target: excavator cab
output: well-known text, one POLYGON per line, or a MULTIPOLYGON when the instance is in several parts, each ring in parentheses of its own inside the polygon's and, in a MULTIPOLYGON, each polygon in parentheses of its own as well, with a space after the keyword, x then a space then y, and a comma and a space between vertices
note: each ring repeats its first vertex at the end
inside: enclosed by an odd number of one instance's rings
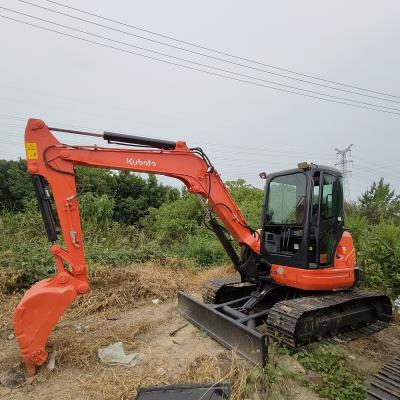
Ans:
POLYGON ((298 168, 279 172, 269 175, 266 180, 264 209, 262 220, 261 253, 270 264, 284 265, 292 267, 317 269, 332 265, 337 246, 342 236, 344 230, 343 226, 344 220, 343 193, 342 174, 337 170, 330 167, 318 166, 314 164, 302 163, 298 168))

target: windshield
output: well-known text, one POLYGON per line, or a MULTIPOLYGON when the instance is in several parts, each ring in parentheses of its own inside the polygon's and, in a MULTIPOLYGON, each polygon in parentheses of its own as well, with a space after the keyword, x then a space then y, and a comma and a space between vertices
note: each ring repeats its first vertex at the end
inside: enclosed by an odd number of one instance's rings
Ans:
POLYGON ((266 217, 266 224, 302 224, 305 211, 306 176, 302 173, 295 173, 289 175, 274 177, 269 184, 268 203, 266 217))

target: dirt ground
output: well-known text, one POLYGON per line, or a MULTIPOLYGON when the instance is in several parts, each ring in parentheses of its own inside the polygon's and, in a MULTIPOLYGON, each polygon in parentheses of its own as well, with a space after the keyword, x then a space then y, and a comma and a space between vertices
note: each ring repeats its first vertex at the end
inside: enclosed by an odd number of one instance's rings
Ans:
MULTIPOLYGON (((197 294, 202 282, 213 277, 231 274, 230 268, 221 268, 199 273, 177 265, 159 266, 147 265, 114 271, 98 270, 92 276, 92 292, 73 306, 59 322, 48 341, 48 350, 55 353, 56 366, 53 370, 42 367, 31 381, 25 379, 16 340, 12 336, 11 315, 19 296, 4 296, 0 300, 0 399, 71 399, 75 400, 98 399, 134 399, 137 387, 142 386, 178 383, 211 382, 223 380, 230 381, 233 386, 232 400, 287 399, 299 400, 318 399, 317 395, 291 378, 269 385, 259 378, 259 370, 238 358, 183 319, 176 310, 176 291, 181 288, 197 294), (101 363, 96 350, 116 342, 122 342, 126 352, 137 352, 142 355, 135 367, 107 366, 101 363), (159 304, 152 304, 154 299, 160 299, 159 304)), ((373 336, 342 345, 355 369, 369 374, 377 371, 400 344, 400 324, 394 324, 373 336)), ((305 372, 300 364, 292 357, 275 354, 272 350, 271 361, 277 370, 288 371, 294 374, 305 372)))

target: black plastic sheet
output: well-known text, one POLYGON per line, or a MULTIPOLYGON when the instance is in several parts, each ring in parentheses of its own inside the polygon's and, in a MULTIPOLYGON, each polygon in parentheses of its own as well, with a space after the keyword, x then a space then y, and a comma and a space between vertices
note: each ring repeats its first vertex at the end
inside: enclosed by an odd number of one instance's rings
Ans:
POLYGON ((231 390, 229 383, 219 383, 215 384, 205 384, 183 385, 173 385, 153 387, 141 388, 138 389, 136 400, 226 400, 230 398, 231 390))

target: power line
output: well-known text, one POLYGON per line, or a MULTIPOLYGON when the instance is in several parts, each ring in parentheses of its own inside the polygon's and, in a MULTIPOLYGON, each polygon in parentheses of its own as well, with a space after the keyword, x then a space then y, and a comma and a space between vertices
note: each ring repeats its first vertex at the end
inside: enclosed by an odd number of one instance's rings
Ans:
POLYGON ((11 115, 7 114, 0 114, 0 118, 5 118, 17 120, 24 121, 26 121, 27 118, 16 116, 11 115))
MULTIPOLYGON (((231 64, 265 73, 309 84, 349 93, 376 99, 400 104, 400 102, 379 97, 356 92, 344 89, 337 88, 330 86, 284 75, 268 71, 242 64, 212 56, 166 43, 145 37, 101 24, 65 13, 46 7, 35 4, 25 0, 17 0, 17 1, 64 16, 87 23, 104 28, 138 38, 162 45, 198 55, 231 64)), ((7 10, 21 14, 27 15, 19 12, 7 9, 7 10)), ((73 30, 75 28, 66 27, 73 30)), ((150 51, 152 50, 142 49, 146 51, 150 51)), ((138 48, 138 46, 132 46, 138 48)), ((303 88, 298 90, 304 90, 303 88)), ((31 17, 37 19, 36 17, 31 17)), ((51 23, 53 22, 45 21, 51 23)), ((5 9, 4 7, 0 7, 5 9)))
MULTIPOLYGON (((277 157, 281 158, 282 155, 297 155, 307 157, 322 156, 320 155, 330 156, 330 153, 313 152, 305 151, 299 151, 275 149, 271 147, 268 148, 243 146, 244 145, 239 146, 231 144, 212 142, 199 140, 195 140, 196 143, 203 146, 207 146, 208 152, 216 151, 220 154, 234 154, 235 158, 231 160, 237 160, 241 154, 248 154, 257 157, 257 156, 264 157, 266 153, 272 153, 267 155, 267 157, 274 157, 275 154, 279 154, 277 157), (217 150, 213 150, 212 147, 217 148, 217 150)), ((80 126, 57 122, 57 123, 53 121, 53 124, 66 126, 67 125, 73 128, 80 129, 92 129, 97 131, 101 131, 100 129, 88 128, 89 127, 84 128, 80 126)), ((8 118, 26 121, 27 118, 18 117, 6 115, 0 115, 0 118, 8 118)), ((0 123, 0 125, 6 125, 22 129, 26 128, 22 125, 15 125, 0 123)), ((19 132, 13 132, 11 133, 19 134, 19 132)))
MULTIPOLYGON (((244 148, 250 150, 255 151, 279 153, 286 153, 288 152, 300 154, 304 154, 306 152, 298 151, 289 151, 275 150, 271 148, 249 147, 240 145, 240 146, 232 144, 228 144, 220 143, 205 141, 200 141, 200 143, 202 143, 206 145, 217 146, 222 146, 226 148, 238 149, 239 151, 244 148)), ((322 154, 327 155, 331 155, 331 153, 312 152, 310 153, 306 153, 309 155, 313 154, 314 155, 320 155, 322 154)))
POLYGON ((362 178, 364 180, 360 181, 359 179, 354 179, 353 182, 352 187, 355 181, 356 182, 365 182, 363 183, 369 182, 369 186, 374 182, 379 181, 380 178, 384 178, 384 180, 388 182, 392 185, 400 186, 400 181, 398 178, 394 178, 390 176, 383 176, 382 174, 378 174, 373 177, 372 178, 371 173, 360 171, 354 170, 353 175, 355 175, 362 178))
MULTIPOLYGON (((309 157, 325 155, 329 157, 329 153, 287 150, 275 149, 272 147, 265 148, 259 147, 256 148, 243 145, 239 146, 231 144, 205 141, 193 139, 196 143, 202 146, 206 146, 208 152, 212 153, 212 152, 216 151, 220 154, 226 154, 230 155, 234 153, 235 157, 233 160, 237 160, 242 154, 248 154, 254 157, 265 157, 265 153, 272 153, 267 155, 269 157, 274 157, 276 153, 280 155, 276 156, 280 158, 284 155, 303 155, 309 157), (214 147, 218 150, 213 150, 214 147)), ((63 122, 47 121, 52 123, 53 125, 66 126, 77 129, 91 129, 94 131, 102 131, 101 129, 95 128, 85 127, 69 124, 63 122)), ((21 120, 25 122, 29 118, 23 117, 11 115, 0 115, 0 118, 21 120)), ((11 126, 22 130, 26 129, 24 125, 15 125, 8 123, 0 123, 0 126, 3 125, 11 126)), ((20 134, 20 132, 9 132, 15 134, 20 134)))
MULTIPOLYGON (((324 96, 335 99, 354 102, 355 103, 396 111, 400 113, 400 109, 380 105, 341 97, 327 94, 297 87, 263 79, 248 75, 201 63, 174 56, 169 54, 152 50, 139 46, 117 40, 104 36, 96 34, 55 22, 42 18, 0 6, 1 9, 21 15, 60 27, 69 29, 73 31, 116 43, 166 57, 176 60, 186 62, 191 64, 216 70, 222 72, 267 83, 287 88, 324 96)), ((377 98, 372 96, 366 96, 368 97, 377 98)))
MULTIPOLYGON (((288 155, 297 157, 306 158, 321 157, 321 154, 306 151, 302 152, 293 151, 289 150, 284 151, 277 149, 278 150, 270 149, 268 150, 260 149, 260 151, 251 150, 251 149, 245 146, 243 147, 239 147, 235 150, 230 148, 226 145, 221 145, 216 149, 210 145, 206 145, 202 148, 207 149, 207 152, 211 154, 214 153, 218 155, 215 157, 220 157, 220 155, 227 155, 233 157, 234 160, 242 160, 249 156, 261 159, 264 159, 270 157, 282 158, 282 156, 288 155)), ((326 160, 329 157, 325 157, 326 160)))
POLYGON ((394 179, 399 179, 400 181, 400 176, 392 173, 393 172, 388 172, 383 168, 381 168, 381 171, 378 171, 379 168, 368 166, 370 165, 365 166, 365 165, 361 167, 358 166, 357 169, 359 171, 371 174, 372 173, 377 175, 381 175, 383 174, 388 177, 394 179))
MULTIPOLYGON (((253 151, 255 150, 245 151, 250 148, 244 147, 240 148, 240 153, 236 150, 226 150, 224 145, 220 145, 217 151, 217 155, 213 154, 217 150, 214 150, 206 145, 207 147, 204 148, 209 156, 214 160, 223 161, 227 161, 231 162, 235 164, 240 164, 250 156, 258 161, 265 160, 265 158, 272 158, 281 160, 283 155, 292 156, 304 155, 305 157, 312 158, 316 153, 286 151, 272 150, 274 149, 265 150, 261 150, 258 152, 253 151), (276 155, 273 153, 278 153, 276 155)), ((0 135, 6 136, 11 139, 19 139, 22 135, 25 128, 21 126, 21 132, 6 132, 4 131, 0 132, 0 135)), ((71 139, 75 141, 76 137, 71 139)), ((199 143, 197 140, 194 142, 199 143)))
POLYGON ((1 124, 9 127, 17 128, 21 128, 24 129, 24 126, 23 125, 19 125, 13 124, 6 122, 8 123, 3 123, 1 124))
MULTIPOLYGON (((212 142, 208 141, 193 139, 198 145, 205 146, 209 152, 217 151, 218 153, 235 154, 236 159, 242 154, 259 155, 264 157, 266 153, 272 153, 267 156, 270 157, 276 153, 280 154, 279 157, 283 154, 296 155, 302 155, 306 157, 311 157, 323 155, 325 159, 332 154, 327 152, 321 153, 322 152, 299 151, 287 149, 282 151, 282 148, 274 148, 269 146, 268 148, 260 147, 254 147, 242 145, 237 145, 225 143, 212 142), (213 150, 214 147, 218 150, 213 150)), ((102 131, 102 129, 78 125, 74 125, 69 123, 49 120, 45 122, 51 123, 51 125, 66 126, 76 129, 80 129, 98 131, 102 131)), ((5 114, 0 114, 0 118, 9 119, 26 122, 29 117, 24 116, 5 114)), ((8 122, 0 124, 5 125, 12 126, 16 128, 24 129, 26 125, 12 125, 8 122)), ((17 134, 20 132, 11 132, 17 134)), ((144 134, 135 132, 135 134, 144 134)))
MULTIPOLYGON (((214 142, 199 140, 195 139, 197 144, 209 147, 216 147, 220 153, 222 147, 225 151, 229 151, 237 155, 241 153, 245 150, 249 153, 252 152, 257 152, 263 154, 266 152, 273 153, 286 153, 303 155, 312 156, 310 155, 317 156, 324 155, 329 156, 332 154, 327 152, 323 153, 319 152, 314 152, 294 151, 289 149, 282 151, 281 148, 275 149, 269 146, 268 148, 258 147, 254 147, 248 146, 214 142)), ((68 126, 74 129, 78 129, 98 131, 102 131, 102 129, 85 126, 78 125, 74 125, 69 123, 56 121, 46 121, 53 125, 64 126, 64 127, 68 126)), ((0 118, 8 119, 12 119, 25 122, 30 118, 26 116, 13 115, 7 114, 0 114, 0 118)), ((24 128, 24 125, 15 125, 15 127, 24 128)), ((134 134, 143 135, 143 133, 137 132, 134 134)), ((285 145, 285 147, 289 147, 290 144, 285 145)), ((296 148, 299 146, 291 146, 296 148)), ((10 124, 7 121, 6 124, 10 124)))
POLYGON ((361 161, 370 168, 372 166, 373 168, 384 169, 386 170, 386 168, 398 165, 399 162, 400 164, 400 159, 389 161, 391 162, 379 163, 375 163, 357 156, 356 159, 358 159, 361 161))
MULTIPOLYGON (((195 142, 206 146, 207 153, 209 154, 214 161, 220 162, 224 165, 233 165, 231 166, 241 165, 243 161, 249 158, 245 155, 250 155, 254 159, 260 159, 270 158, 275 159, 277 158, 282 159, 283 154, 292 156, 301 155, 305 158, 312 158, 317 155, 320 156, 324 153, 297 152, 289 150, 283 151, 270 148, 266 149, 260 148, 254 148, 246 146, 237 146, 233 145, 199 141, 195 142), (213 150, 216 146, 218 150, 213 150), (276 155, 273 153, 280 153, 276 155), (266 154, 267 153, 272 153, 274 154, 266 154)), ((21 131, 18 132, 5 131, 0 132, 0 136, 5 136, 10 139, 19 139, 21 137, 21 131)), ((357 166, 357 171, 369 173, 371 172, 379 174, 377 170, 371 167, 369 162, 366 167, 357 166)), ((27 119, 22 117, 7 115, 0 115, 0 118, 8 118, 17 119, 25 121, 27 119)), ((400 177, 390 173, 385 172, 385 175, 391 179, 400 179, 400 177)), ((276 165, 281 164, 277 161, 273 160, 268 160, 269 165, 274 164, 276 165)), ((374 167, 383 169, 386 164, 382 165, 375 164, 374 167)), ((80 127, 72 124, 71 126, 79 129, 80 127)), ((24 129, 24 127, 14 126, 17 128, 24 129)), ((324 157, 324 162, 326 162, 328 158, 324 157)), ((58 124, 65 125, 65 123, 56 123, 58 124)), ((8 142, 14 144, 15 142, 8 142)), ((391 164, 395 165, 392 161, 391 164)))
MULTIPOLYGON (((363 109, 371 110, 389 114, 400 115, 400 113, 384 110, 348 103, 344 101, 334 100, 324 98, 312 95, 274 87, 225 75, 204 70, 173 62, 142 54, 123 49, 117 47, 94 41, 73 35, 48 28, 10 17, 2 15, 0 17, 6 19, 33 27, 47 31, 93 44, 112 49, 156 61, 184 68, 219 77, 252 85, 266 88, 279 91, 316 99, 363 109)), ((357 101, 348 99, 347 101, 357 102, 357 101)), ((388 108, 382 106, 376 105, 377 107, 388 108)), ((322 94, 325 96, 330 96, 328 95, 322 94)))
MULTIPOLYGON (((74 125, 69 123, 53 121, 46 121, 54 125, 62 125, 65 127, 69 127, 73 129, 80 129, 87 130, 100 131, 100 129, 98 128, 83 126, 74 125)), ((6 114, 0 114, 0 118, 8 119, 12 119, 18 121, 26 122, 30 117, 28 116, 25 117, 6 114)), ((14 126, 19 128, 21 127, 25 129, 25 125, 16 125, 14 126)))
MULTIPOLYGON (((201 49, 233 58, 274 69, 309 78, 321 81, 368 92, 400 99, 400 96, 390 94, 343 83, 318 77, 313 75, 309 75, 283 68, 238 56, 232 54, 196 44, 178 39, 174 37, 165 35, 129 24, 93 13, 77 8, 52 0, 44 0, 50 3, 85 14, 93 16, 100 19, 118 24, 127 27, 158 36, 180 43, 192 46, 201 49)), ((23 1, 26 3, 36 6, 34 4, 23 1)))

